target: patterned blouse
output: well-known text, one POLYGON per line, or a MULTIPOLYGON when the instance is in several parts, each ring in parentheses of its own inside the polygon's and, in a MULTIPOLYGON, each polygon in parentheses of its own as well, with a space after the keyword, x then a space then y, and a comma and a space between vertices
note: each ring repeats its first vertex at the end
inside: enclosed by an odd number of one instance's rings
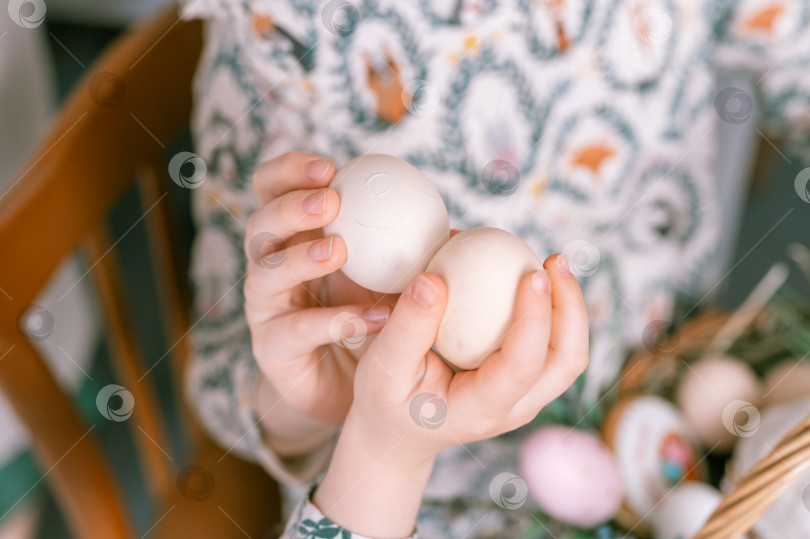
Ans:
MULTIPOLYGON (((761 137, 780 137, 781 150, 810 156, 810 0, 335 0, 185 0, 185 16, 207 18, 206 43, 195 80, 194 147, 208 169, 204 180, 194 184, 193 211, 199 231, 193 250, 192 280, 195 291, 194 355, 187 377, 188 392, 204 424, 223 446, 260 463, 285 487, 286 537, 359 537, 327 520, 306 495, 323 472, 334 443, 310 455, 284 460, 264 446, 250 400, 259 371, 252 355, 243 306, 244 256, 242 250, 245 221, 257 207, 250 175, 260 162, 294 149, 321 154, 340 164, 362 153, 390 153, 412 162, 435 183, 447 205, 453 228, 495 226, 517 233, 542 257, 564 251, 584 289, 591 326, 591 367, 559 401, 573 423, 584 418, 614 381, 628 348, 640 344, 646 326, 670 319, 677 301, 691 305, 720 280, 721 204, 717 182, 716 137, 719 123, 753 131, 755 102, 762 108, 761 137), (755 92, 716 85, 724 72, 750 79, 755 92)), ((439 455, 419 513, 418 532, 422 537, 519 537, 538 522, 530 502, 501 507, 490 493, 493 477, 518 472, 517 451, 530 426, 497 438, 446 450, 439 455)), ((568 527, 550 521, 538 536, 575 537, 568 527)), ((612 537, 606 525, 593 536, 612 537)))

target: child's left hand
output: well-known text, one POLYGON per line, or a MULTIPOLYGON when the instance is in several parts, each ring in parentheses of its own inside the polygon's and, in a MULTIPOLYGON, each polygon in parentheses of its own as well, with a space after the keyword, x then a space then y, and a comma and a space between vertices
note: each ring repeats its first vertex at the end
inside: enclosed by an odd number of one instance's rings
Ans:
POLYGON ((328 473, 315 495, 314 501, 328 517, 352 531, 376 537, 409 536, 436 453, 453 445, 489 438, 517 428, 531 421, 539 410, 562 393, 583 372, 589 360, 587 315, 580 287, 560 254, 546 259, 543 270, 524 276, 519 286, 514 319, 501 349, 492 354, 478 369, 456 373, 431 350, 446 303, 446 287, 438 275, 420 274, 405 289, 388 321, 359 362, 354 380, 354 399, 328 473), (423 301, 432 295, 434 302, 423 301))

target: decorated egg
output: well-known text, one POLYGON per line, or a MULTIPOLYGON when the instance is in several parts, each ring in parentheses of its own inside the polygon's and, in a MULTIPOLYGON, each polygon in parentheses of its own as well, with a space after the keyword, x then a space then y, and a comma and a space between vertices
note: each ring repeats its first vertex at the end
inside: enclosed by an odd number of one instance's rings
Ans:
POLYGON ((324 228, 325 233, 340 235, 346 245, 347 259, 341 269, 354 282, 373 291, 384 293, 400 293, 411 279, 426 268, 428 262, 449 237, 449 219, 445 205, 437 189, 417 168, 405 161, 389 155, 372 154, 358 157, 345 164, 336 174, 330 185, 340 196, 340 210, 335 220, 324 228))
POLYGON ((688 481, 676 486, 666 494, 654 509, 650 516, 656 539, 685 539, 693 537, 701 528, 715 509, 720 503, 722 496, 718 490, 706 483, 695 481, 688 481))
POLYGON ((697 436, 676 407, 665 399, 655 396, 642 395, 626 398, 615 405, 610 411, 603 426, 605 439, 615 454, 625 493, 628 516, 630 526, 634 526, 638 518, 649 513, 670 488, 682 481, 700 479, 702 472, 698 465, 697 452, 697 436))
POLYGON ((520 451, 520 463, 522 476, 526 483, 530 494, 540 508, 556 519, 583 528, 591 528, 613 517, 620 506, 623 494, 619 473, 613 455, 597 436, 567 426, 555 425, 541 428, 526 439, 520 451))
POLYGON ((435 343, 435 348, 444 359, 456 368, 466 370, 477 368, 489 355, 501 346, 513 317, 514 306, 520 279, 528 272, 542 268, 542 264, 529 246, 516 236, 503 230, 485 227, 467 230, 457 234, 441 247, 427 267, 427 271, 438 275, 444 279, 448 289, 448 300, 435 343))
POLYGON ((740 430, 744 430, 751 419, 750 413, 758 405, 761 393, 760 384, 754 372, 743 361, 730 357, 707 357, 697 361, 685 372, 677 390, 676 399, 687 420, 692 426, 706 446, 711 450, 726 451, 731 448, 740 430))

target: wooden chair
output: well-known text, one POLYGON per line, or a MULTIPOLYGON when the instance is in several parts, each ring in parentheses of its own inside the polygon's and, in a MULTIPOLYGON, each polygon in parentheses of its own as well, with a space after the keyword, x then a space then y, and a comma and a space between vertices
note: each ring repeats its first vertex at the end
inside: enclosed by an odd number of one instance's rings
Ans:
POLYGON ((161 315, 170 344, 177 396, 182 394, 179 383, 188 351, 185 340, 190 324, 184 282, 186 268, 179 268, 173 255, 171 213, 166 194, 179 188, 169 179, 165 147, 188 129, 191 104, 191 82, 201 48, 202 24, 180 20, 174 7, 119 39, 77 85, 27 169, 0 201, 0 284, 10 299, 0 298, 0 386, 29 432, 36 457, 74 535, 83 538, 122 538, 137 537, 117 483, 93 433, 81 416, 72 398, 64 393, 20 327, 20 317, 47 282, 62 259, 79 248, 86 255, 104 315, 117 383, 130 390, 136 403, 128 428, 143 430, 132 435, 153 501, 160 503, 147 534, 152 537, 264 537, 280 517, 277 485, 258 467, 239 460, 208 440, 185 409, 189 443, 194 447, 192 463, 203 468, 214 481, 213 486, 188 486, 200 495, 183 496, 178 487, 178 471, 185 463, 170 462, 161 448, 169 447, 166 427, 137 342, 123 297, 121 280, 105 220, 114 204, 136 183, 142 203, 162 309, 161 315))

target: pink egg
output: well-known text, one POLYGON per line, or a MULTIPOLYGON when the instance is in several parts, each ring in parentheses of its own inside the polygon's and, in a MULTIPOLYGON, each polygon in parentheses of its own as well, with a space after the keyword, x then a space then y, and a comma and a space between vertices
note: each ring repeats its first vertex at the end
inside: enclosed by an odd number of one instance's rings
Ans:
POLYGON ((540 508, 556 519, 579 527, 590 528, 613 517, 619 509, 623 496, 623 491, 615 459, 610 451, 599 438, 591 434, 566 426, 557 425, 542 428, 528 437, 521 448, 520 459, 522 474, 531 495, 540 508))

